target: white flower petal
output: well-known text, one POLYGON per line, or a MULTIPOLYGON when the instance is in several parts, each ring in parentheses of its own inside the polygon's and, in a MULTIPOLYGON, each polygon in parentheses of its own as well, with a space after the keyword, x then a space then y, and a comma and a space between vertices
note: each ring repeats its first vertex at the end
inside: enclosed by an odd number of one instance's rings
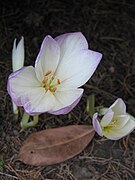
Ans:
POLYGON ((51 110, 53 106, 55 103, 55 99, 51 92, 49 91, 46 93, 44 88, 43 88, 38 80, 37 80, 35 72, 33 67, 32 66, 28 66, 28 67, 22 69, 17 72, 10 75, 8 82, 8 91, 16 105, 19 106, 23 106, 26 112, 30 114, 39 114, 51 110))
POLYGON ((26 112, 32 115, 37 114, 39 114, 50 111, 53 107, 55 103, 55 98, 51 92, 50 91, 46 92, 45 92, 44 88, 34 88, 34 90, 32 90, 28 97, 28 99, 26 99, 26 102, 24 98, 24 103, 23 105, 26 112))
POLYGON ((33 67, 32 66, 28 66, 28 67, 23 68, 13 73, 9 76, 7 88, 8 92, 17 106, 23 106, 23 104, 21 100, 21 97, 23 97, 25 93, 26 95, 29 94, 34 88, 39 87, 41 87, 41 85, 39 81, 38 81, 33 67))
POLYGON ((12 53, 12 64, 13 72, 17 70, 18 70, 24 66, 24 38, 22 37, 17 46, 16 43, 16 38, 14 41, 12 53))
POLYGON ((99 115, 102 116, 106 114, 109 108, 104 108, 106 107, 99 109, 99 115))
POLYGON ((41 46, 40 51, 37 57, 35 64, 35 69, 37 77, 39 81, 42 81, 44 78, 45 73, 46 73, 50 70, 53 72, 51 73, 55 73, 55 71, 58 65, 60 56, 60 48, 56 41, 50 36, 46 36, 41 46))
POLYGON ((113 111, 115 115, 125 115, 126 113, 126 106, 124 102, 121 98, 118 98, 118 99, 108 108, 113 110, 111 111, 113 111))
POLYGON ((65 60, 63 59, 68 59, 68 57, 72 54, 76 52, 78 52, 83 49, 88 49, 88 44, 86 39, 81 32, 76 32, 74 33, 67 33, 59 36, 55 38, 55 39, 59 45, 60 47, 60 52, 61 50, 60 57, 61 61, 65 60))
POLYGON ((53 108, 50 112, 49 110, 49 113, 54 114, 66 114, 74 108, 75 106, 79 101, 82 95, 84 90, 82 89, 71 89, 73 90, 61 91, 57 91, 55 94, 55 95, 56 100, 53 108))
POLYGON ((108 131, 104 131, 103 134, 105 137, 111 140, 117 140, 121 138, 121 137, 118 136, 120 135, 112 131, 106 132, 108 131))
POLYGON ((110 130, 109 132, 104 132, 104 136, 108 138, 108 139, 115 140, 121 139, 123 137, 131 133, 135 128, 135 121, 131 120, 129 120, 126 125, 122 128, 117 130, 118 129, 114 130, 110 130))
POLYGON ((101 126, 105 127, 109 125, 111 122, 113 118, 114 113, 110 108, 105 115, 103 117, 101 121, 101 126))
POLYGON ((130 119, 135 121, 135 117, 134 117, 131 115, 127 113, 126 113, 130 118, 130 119))
POLYGON ((112 131, 114 129, 119 129, 123 128, 128 121, 129 121, 130 117, 129 115, 121 115, 117 116, 115 116, 113 117, 114 121, 116 121, 115 125, 112 129, 111 127, 112 131))
POLYGON ((60 63, 56 72, 56 76, 61 80, 61 85, 63 89, 69 89, 79 87, 86 83, 93 74, 97 67, 101 59, 102 55, 99 53, 89 50, 81 50, 81 51, 74 54, 73 55, 69 54, 69 56, 67 59, 63 59, 61 63, 60 63))
POLYGON ((100 136, 104 136, 102 134, 102 130, 99 122, 97 118, 98 118, 98 113, 95 113, 93 116, 93 126, 95 130, 98 134, 100 136))

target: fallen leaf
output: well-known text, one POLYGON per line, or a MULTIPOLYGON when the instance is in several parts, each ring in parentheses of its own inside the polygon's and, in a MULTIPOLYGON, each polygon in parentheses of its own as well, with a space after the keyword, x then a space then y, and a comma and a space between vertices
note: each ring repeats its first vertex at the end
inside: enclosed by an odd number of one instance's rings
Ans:
POLYGON ((68 126, 57 128, 48 129, 33 133, 25 140, 20 149, 19 154, 17 160, 19 160, 26 164, 37 166, 44 165, 50 165, 59 163, 71 158, 80 153, 89 143, 93 138, 95 133, 95 132, 92 126, 86 125, 70 125, 72 126, 68 126))

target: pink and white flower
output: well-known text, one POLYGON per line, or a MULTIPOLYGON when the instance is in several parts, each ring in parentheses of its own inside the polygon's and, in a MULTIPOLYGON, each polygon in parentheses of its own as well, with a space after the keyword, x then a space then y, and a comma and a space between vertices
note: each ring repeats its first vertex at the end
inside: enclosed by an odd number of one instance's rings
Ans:
POLYGON ((104 115, 103 116, 103 117, 99 123, 98 118, 98 113, 95 113, 93 116, 93 125, 95 130, 100 136, 104 136, 108 138, 109 139, 113 140, 117 140, 127 135, 132 132, 135 128, 135 118, 132 116, 126 113, 126 106, 124 102, 121 98, 119 98, 108 108, 104 108, 100 110, 100 114, 104 115))
POLYGON ((76 106, 80 99, 82 95, 84 90, 79 87, 86 83, 95 71, 102 57, 102 54, 88 49, 88 44, 85 38, 79 31, 78 33, 70 33, 64 34, 59 36, 54 39, 50 36, 46 36, 43 42, 35 63, 35 67, 30 66, 22 68, 22 69, 13 73, 9 76, 7 89, 12 99, 17 106, 23 106, 26 112, 31 115, 44 113, 45 112, 58 115, 59 114, 65 114, 72 110, 76 106))

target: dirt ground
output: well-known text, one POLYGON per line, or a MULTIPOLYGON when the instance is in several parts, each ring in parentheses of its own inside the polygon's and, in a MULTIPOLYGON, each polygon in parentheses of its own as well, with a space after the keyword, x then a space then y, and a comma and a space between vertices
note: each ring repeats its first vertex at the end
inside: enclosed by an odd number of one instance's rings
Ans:
POLYGON ((117 1, 113 0, 40 0, 9 1, 5 0, 0 2, 0 180, 13 180, 17 179, 22 180, 135 180, 135 131, 128 136, 118 141, 113 141, 107 140, 96 135, 93 140, 83 152, 77 156, 63 163, 46 167, 35 167, 26 165, 20 162, 14 162, 15 157, 17 156, 20 145, 26 139, 30 133, 48 128, 65 126, 75 124, 91 124, 91 119, 85 110, 87 97, 93 92, 96 97, 96 105, 110 106, 119 96, 123 99, 127 105, 129 113, 135 116, 135 45, 135 0, 121 0, 117 1), (85 92, 79 104, 71 111, 70 115, 52 116, 54 115, 44 114, 40 116, 40 122, 36 127, 30 128, 20 134, 20 119, 16 120, 13 116, 11 100, 6 90, 7 79, 11 71, 11 52, 14 38, 19 38, 23 35, 25 39, 25 65, 33 65, 42 41, 44 37, 48 34, 54 37, 60 34, 68 32, 74 32, 81 31, 85 36, 89 43, 89 47, 94 50, 103 53, 103 58, 96 72, 88 82, 83 86, 85 92))

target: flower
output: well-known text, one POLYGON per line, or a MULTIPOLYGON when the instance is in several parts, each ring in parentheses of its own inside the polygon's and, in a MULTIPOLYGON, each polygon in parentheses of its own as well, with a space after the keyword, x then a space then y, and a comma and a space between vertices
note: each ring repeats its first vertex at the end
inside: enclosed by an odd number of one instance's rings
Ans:
MULTIPOLYGON (((14 41, 12 53, 12 66, 13 72, 17 71, 18 70, 24 66, 24 38, 22 37, 17 46, 16 43, 16 38, 14 41)), ((18 108, 14 102, 12 102, 13 106, 13 110, 14 114, 18 114, 18 108)))
POLYGON ((102 109, 100 110, 100 114, 104 115, 100 122, 98 120, 98 113, 95 113, 93 116, 93 125, 95 130, 100 136, 104 136, 108 138, 109 139, 113 140, 117 140, 127 135, 132 132, 135 128, 135 118, 132 116, 126 113, 126 106, 124 102, 121 98, 119 98, 108 108, 102 109))
POLYGON ((16 47, 16 38, 14 41, 12 53, 12 64, 13 72, 17 71, 18 70, 24 66, 24 39, 23 36, 16 47))
POLYGON ((13 73, 9 76, 7 88, 8 92, 13 100, 17 106, 23 106, 26 112, 32 115, 36 114, 40 114, 46 112, 57 115, 60 114, 65 114, 72 110, 76 106, 80 99, 82 95, 84 90, 79 87, 86 83, 92 75, 96 69, 102 57, 102 54, 88 49, 88 44, 85 38, 79 31, 78 33, 70 33, 64 34, 59 36, 54 39, 50 36, 46 36, 42 43, 41 48, 36 60, 35 64, 35 68, 31 66, 24 67, 20 70, 13 73))

